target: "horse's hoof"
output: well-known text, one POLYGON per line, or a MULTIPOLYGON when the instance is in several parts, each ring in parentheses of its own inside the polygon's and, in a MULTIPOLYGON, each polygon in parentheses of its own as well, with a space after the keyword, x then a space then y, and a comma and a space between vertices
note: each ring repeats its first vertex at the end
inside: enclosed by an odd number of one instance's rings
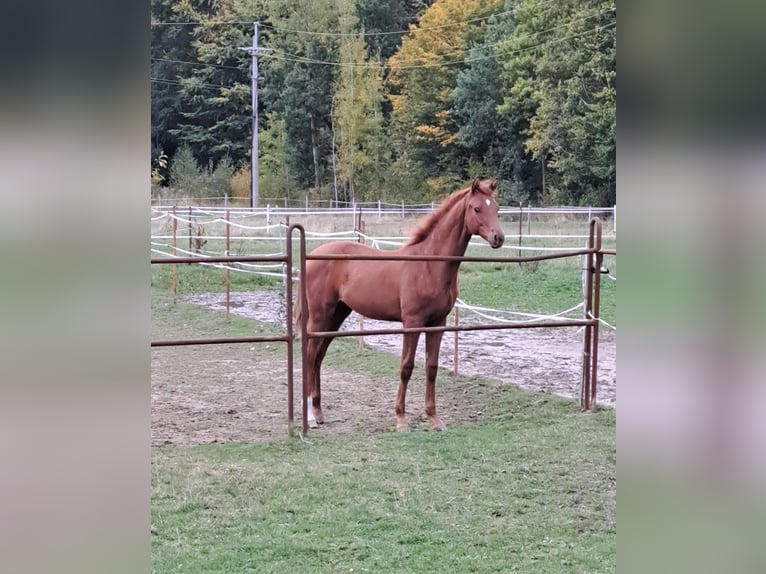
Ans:
POLYGON ((441 421, 436 422, 438 423, 432 423, 433 427, 433 430, 438 431, 446 431, 447 429, 446 425, 441 421))
POLYGON ((408 424, 404 423, 405 424, 397 425, 396 430, 398 432, 409 432, 410 430, 410 428, 408 424))
POLYGON ((309 428, 314 428, 314 429, 318 428, 318 424, 316 420, 309 420, 308 423, 309 428))
POLYGON ((324 424, 324 417, 322 412, 319 413, 315 415, 315 419, 318 424, 324 424))

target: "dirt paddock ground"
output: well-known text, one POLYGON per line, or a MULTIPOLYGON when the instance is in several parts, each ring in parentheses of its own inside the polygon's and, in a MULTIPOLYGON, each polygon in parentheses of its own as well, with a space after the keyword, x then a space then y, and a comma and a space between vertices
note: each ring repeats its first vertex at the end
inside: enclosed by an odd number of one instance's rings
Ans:
MULTIPOLYGON (((152 445, 186 445, 240 441, 255 442, 284 436, 287 430, 287 391, 286 358, 274 348, 283 343, 154 348, 152 352, 151 397, 152 445)), ((560 328, 465 332, 459 334, 459 370, 461 375, 477 375, 496 382, 568 397, 579 397, 582 348, 582 334, 574 327, 560 328)), ((326 422, 318 432, 385 432, 394 430, 393 406, 398 383, 398 372, 382 379, 323 365, 322 398, 326 422)), ((480 420, 483 400, 463 387, 451 376, 440 373, 437 383, 437 409, 447 426, 480 420)), ((598 404, 616 408, 616 332, 602 327, 599 341, 598 404)), ((232 294, 231 312, 263 321, 277 321, 278 294, 267 291, 232 294)), ((416 365, 407 393, 407 412, 412 427, 429 428, 423 414, 424 376, 422 365, 416 365)), ((365 342, 369 347, 400 354, 401 336, 367 336, 365 342)), ((440 366, 452 369, 454 336, 446 333, 442 342, 440 366)), ((191 297, 185 301, 223 310, 221 293, 191 297)), ((389 328, 398 324, 365 320, 365 328, 389 328)), ((300 384, 300 358, 296 357, 296 395, 300 384)), ((357 319, 353 314, 343 328, 357 328, 357 319)), ((417 360, 424 359, 424 342, 421 336, 417 360)), ((295 400, 296 420, 300 419, 299 402, 295 400)))

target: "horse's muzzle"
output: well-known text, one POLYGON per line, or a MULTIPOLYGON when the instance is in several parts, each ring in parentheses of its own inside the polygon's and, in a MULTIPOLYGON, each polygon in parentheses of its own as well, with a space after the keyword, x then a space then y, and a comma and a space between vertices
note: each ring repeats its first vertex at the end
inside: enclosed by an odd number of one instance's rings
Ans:
POLYGON ((505 237, 503 231, 496 232, 494 231, 490 233, 490 238, 489 243, 492 248, 496 249, 502 246, 504 242, 505 237))

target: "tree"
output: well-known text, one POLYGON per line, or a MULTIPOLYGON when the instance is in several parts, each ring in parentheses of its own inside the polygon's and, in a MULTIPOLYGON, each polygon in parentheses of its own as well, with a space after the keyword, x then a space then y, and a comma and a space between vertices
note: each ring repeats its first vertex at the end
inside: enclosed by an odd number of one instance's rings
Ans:
POLYGON ((450 108, 450 96, 456 85, 457 76, 469 51, 471 42, 480 42, 483 34, 478 23, 467 21, 488 16, 502 4, 499 0, 442 0, 431 5, 424 13, 417 26, 412 26, 400 49, 388 62, 390 67, 389 82, 393 107, 391 133, 393 146, 398 157, 396 168, 401 172, 415 172, 415 178, 425 183, 419 190, 428 198, 453 190, 456 184, 468 178, 467 162, 457 140, 458 127, 450 108))
POLYGON ((333 173, 328 167, 332 160, 332 124, 331 105, 336 69, 327 63, 337 60, 337 36, 325 34, 338 29, 338 12, 335 0, 293 0, 286 2, 270 0, 266 3, 269 16, 268 26, 264 27, 264 41, 273 51, 263 59, 264 77, 262 95, 266 111, 284 122, 285 150, 290 175, 302 189, 312 188, 314 196, 319 198, 326 176, 333 173), (283 30, 300 31, 287 33, 283 30), (267 30, 273 26, 273 33, 267 30))
MULTIPOLYGON (((177 137, 169 132, 182 120, 180 86, 178 82, 181 66, 178 62, 186 62, 194 60, 196 56, 192 45, 193 39, 192 28, 188 26, 166 24, 182 20, 184 15, 179 12, 176 0, 152 0, 151 7, 152 26, 151 31, 151 157, 158 157, 164 153, 169 159, 174 156, 178 147, 177 137)), ((158 175, 166 183, 169 177, 167 166, 159 168, 158 175)))
POLYGON ((503 75, 509 86, 509 92, 500 108, 501 112, 529 118, 526 147, 540 163, 544 187, 544 201, 548 203, 565 203, 602 205, 614 203, 616 186, 615 175, 616 25, 616 10, 613 0, 594 0, 586 2, 561 2, 541 11, 534 0, 521 0, 515 12, 517 25, 511 36, 499 45, 498 51, 503 57, 503 75))
MULTIPOLYGON (((250 61, 248 54, 238 48, 251 44, 252 32, 247 25, 229 25, 205 24, 196 28, 194 46, 199 64, 181 82, 182 120, 171 133, 177 135, 180 142, 190 146, 201 163, 217 162, 226 156, 239 165, 249 157, 252 128, 250 61)), ((225 10, 221 10, 215 17, 231 19, 225 10)))
POLYGON ((527 0, 152 0, 152 158, 167 157, 166 165, 154 164, 155 182, 168 183, 180 146, 187 146, 204 174, 222 179, 227 172, 249 165, 252 123, 250 57, 241 47, 251 45, 252 20, 260 21, 260 45, 269 49, 259 57, 259 118, 261 182, 266 195, 278 197, 361 200, 379 198, 412 201, 435 198, 477 176, 498 177, 502 202, 609 204, 615 200, 616 13, 614 0, 544 2, 527 0))
POLYGON ((267 190, 269 197, 290 199, 290 191, 294 186, 287 164, 285 128, 285 124, 283 120, 277 117, 270 116, 266 120, 267 128, 259 132, 259 185, 261 189, 267 190))
POLYGON ((250 63, 249 56, 238 48, 251 43, 252 27, 244 24, 219 25, 219 22, 236 20, 244 9, 251 10, 250 4, 235 0, 153 0, 152 11, 157 24, 152 29, 152 132, 156 150, 163 149, 171 159, 180 145, 188 146, 202 165, 217 164, 225 158, 237 165, 248 161, 252 129, 250 63), (188 21, 199 23, 187 26, 188 21), (172 25, 181 21, 184 25, 172 25))
POLYGON ((514 28, 514 19, 506 15, 501 17, 489 19, 485 43, 471 50, 468 66, 458 74, 456 87, 450 97, 451 111, 459 128, 457 139, 469 159, 469 164, 475 167, 472 171, 498 178, 500 183, 498 193, 501 203, 526 203, 536 199, 539 191, 539 171, 536 167, 531 153, 525 149, 525 131, 528 127, 528 120, 523 116, 500 112, 499 108, 508 92, 508 85, 503 79, 501 66, 497 59, 496 44, 510 35, 514 28))
POLYGON ((341 66, 337 76, 333 101, 333 119, 336 183, 345 199, 352 202, 367 196, 368 188, 379 189, 374 183, 381 175, 383 146, 379 145, 382 137, 382 113, 380 108, 382 81, 382 72, 378 59, 368 60, 363 31, 356 32, 356 18, 353 14, 353 1, 345 0, 345 8, 341 12, 341 31, 345 33, 341 38, 339 52, 341 66))
POLYGON ((384 63, 394 54, 401 44, 403 36, 407 32, 409 25, 415 21, 418 13, 425 8, 417 3, 408 2, 404 0, 356 0, 356 12, 360 29, 364 30, 369 59, 380 58, 384 63), (395 33, 401 30, 401 34, 395 33))

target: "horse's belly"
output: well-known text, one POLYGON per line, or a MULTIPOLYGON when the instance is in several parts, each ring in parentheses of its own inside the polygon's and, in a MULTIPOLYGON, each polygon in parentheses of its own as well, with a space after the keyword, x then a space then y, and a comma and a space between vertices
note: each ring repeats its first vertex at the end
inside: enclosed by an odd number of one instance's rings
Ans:
POLYGON ((399 286, 392 281, 390 275, 383 273, 369 265, 363 267, 365 273, 359 273, 354 277, 346 276, 344 281, 338 290, 340 300, 358 313, 372 319, 392 321, 401 321, 401 312, 399 296, 399 286))
POLYGON ((401 314, 399 306, 398 299, 394 300, 379 296, 375 297, 363 297, 347 294, 345 297, 341 294, 341 300, 353 310, 360 314, 372 319, 390 321, 401 321, 401 314))

